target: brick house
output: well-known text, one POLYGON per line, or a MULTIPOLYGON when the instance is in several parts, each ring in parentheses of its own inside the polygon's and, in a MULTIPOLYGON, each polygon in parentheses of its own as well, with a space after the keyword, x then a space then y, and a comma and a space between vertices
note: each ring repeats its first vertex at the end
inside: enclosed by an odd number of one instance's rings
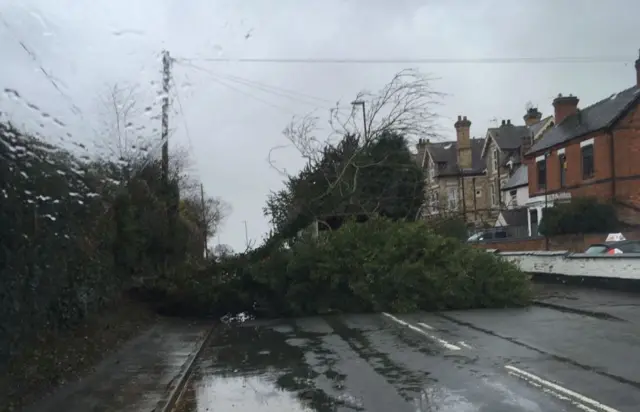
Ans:
POLYGON ((459 116, 454 125, 456 132, 456 141, 434 142, 427 140, 420 140, 417 146, 418 153, 417 160, 425 172, 426 183, 426 202, 423 208, 423 214, 425 218, 446 213, 454 213, 462 215, 466 221, 478 226, 491 223, 492 213, 488 203, 488 188, 485 170, 487 165, 481 155, 485 139, 471 138, 470 133, 471 121, 465 116, 459 116))
POLYGON ((529 211, 529 228, 540 221, 545 203, 550 206, 559 201, 566 201, 572 197, 593 196, 614 202, 623 221, 636 224, 640 223, 640 57, 635 63, 635 85, 584 108, 578 108, 579 97, 558 95, 553 101, 555 125, 547 130, 539 141, 535 143, 527 153, 529 200, 527 204, 529 211))

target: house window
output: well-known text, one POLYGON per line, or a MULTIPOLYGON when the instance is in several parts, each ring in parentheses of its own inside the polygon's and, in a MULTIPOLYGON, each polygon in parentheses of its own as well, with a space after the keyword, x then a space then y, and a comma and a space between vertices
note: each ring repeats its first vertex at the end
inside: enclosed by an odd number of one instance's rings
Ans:
POLYGON ((430 194, 430 203, 433 208, 437 208, 438 204, 438 192, 436 191, 432 191, 430 194))
POLYGON ((509 204, 512 206, 517 206, 517 190, 518 189, 509 191, 510 199, 510 200, 509 204))
POLYGON ((581 147, 582 169, 582 175, 583 179, 589 179, 594 177, 594 157, 593 144, 589 144, 581 147))
POLYGON ((546 160, 547 159, 543 157, 542 159, 536 161, 537 171, 537 175, 538 189, 541 190, 546 189, 547 179, 546 160))
POLYGON ((558 155, 559 160, 560 186, 565 188, 566 184, 566 179, 567 161, 565 152, 558 155))
POLYGON ((458 195, 457 188, 449 188, 448 191, 448 206, 450 210, 455 210, 457 209, 458 201, 458 195))
POLYGON ((446 162, 437 162, 438 171, 439 170, 444 170, 446 168, 447 164, 446 162))
POLYGON ((490 185, 490 192, 491 200, 491 204, 494 205, 496 204, 496 193, 495 186, 492 182, 490 185))
POLYGON ((498 172, 499 157, 499 153, 498 149, 494 149, 493 154, 493 170, 494 172, 498 172))

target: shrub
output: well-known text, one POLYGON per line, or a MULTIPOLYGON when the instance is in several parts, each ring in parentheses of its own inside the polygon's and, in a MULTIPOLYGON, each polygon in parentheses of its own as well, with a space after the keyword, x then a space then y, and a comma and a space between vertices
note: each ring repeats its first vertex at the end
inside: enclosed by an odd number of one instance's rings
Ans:
POLYGON ((462 241, 466 241, 469 236, 469 229, 467 224, 461 216, 451 215, 452 216, 436 217, 427 220, 427 224, 433 231, 435 233, 441 236, 454 238, 462 241))
POLYGON ((540 224, 540 233, 546 236, 551 236, 569 234, 602 233, 609 233, 619 231, 619 224, 614 206, 608 203, 603 203, 594 198, 587 198, 576 198, 567 203, 557 205, 544 211, 542 220, 540 224))

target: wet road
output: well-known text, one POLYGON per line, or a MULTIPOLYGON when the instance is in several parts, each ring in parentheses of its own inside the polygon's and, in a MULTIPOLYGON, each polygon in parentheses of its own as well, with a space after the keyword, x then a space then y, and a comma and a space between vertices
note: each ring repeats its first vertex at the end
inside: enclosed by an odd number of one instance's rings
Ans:
POLYGON ((491 412, 524 411, 638 411, 640 403, 640 333, 637 324, 621 319, 607 319, 545 307, 534 307, 526 309, 492 310, 401 315, 376 314, 335 316, 264 322, 254 321, 232 327, 219 327, 198 359, 178 408, 179 412, 276 411, 420 411, 491 412))

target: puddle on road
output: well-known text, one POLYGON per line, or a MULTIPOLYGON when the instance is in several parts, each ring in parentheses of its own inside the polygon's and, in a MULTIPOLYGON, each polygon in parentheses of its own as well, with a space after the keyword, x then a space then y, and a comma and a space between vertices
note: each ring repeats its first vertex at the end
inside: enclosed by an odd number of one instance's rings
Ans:
POLYGON ((304 346, 292 345, 288 335, 266 328, 241 326, 224 328, 203 351, 194 368, 193 375, 175 412, 217 412, 246 410, 307 412, 356 411, 361 409, 349 406, 350 400, 338 391, 327 393, 318 382, 329 381, 328 389, 339 386, 340 376, 328 369, 326 373, 310 368, 304 346))
POLYGON ((315 410, 303 404, 296 394, 279 388, 273 376, 267 375, 255 376, 232 377, 210 376, 199 380, 191 387, 182 400, 179 410, 181 412, 200 412, 204 411, 221 412, 236 412, 240 410, 252 411, 277 412, 285 411, 298 412, 311 412, 315 410))
POLYGON ((457 391, 442 386, 428 374, 429 366, 447 366, 442 361, 432 364, 431 352, 424 353, 406 343, 405 339, 396 342, 397 336, 379 331, 364 332, 349 327, 337 318, 317 318, 304 321, 300 320, 285 325, 260 327, 246 325, 226 328, 218 333, 197 360, 190 382, 175 412, 276 411, 309 412, 346 412, 376 410, 435 412, 464 412, 481 410, 467 399, 467 387, 457 391), (425 367, 409 366, 413 357, 419 355, 425 367), (398 350, 411 352, 406 357, 396 354, 398 350))

